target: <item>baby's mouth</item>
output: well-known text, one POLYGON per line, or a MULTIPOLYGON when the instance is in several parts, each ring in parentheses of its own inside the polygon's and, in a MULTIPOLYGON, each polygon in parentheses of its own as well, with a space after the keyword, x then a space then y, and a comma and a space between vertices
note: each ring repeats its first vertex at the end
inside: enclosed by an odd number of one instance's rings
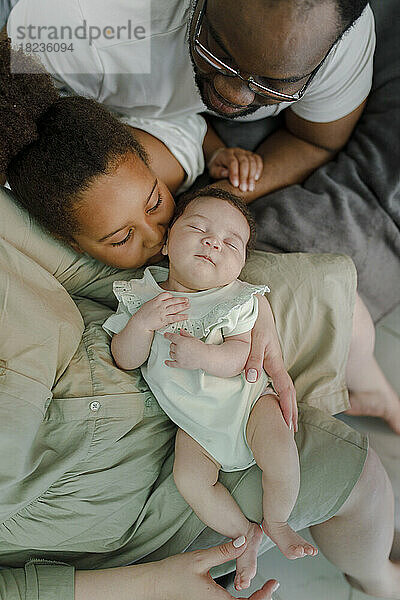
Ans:
POLYGON ((215 264, 213 260, 212 260, 210 256, 204 255, 195 255, 196 257, 201 258, 209 262, 215 266, 215 264))

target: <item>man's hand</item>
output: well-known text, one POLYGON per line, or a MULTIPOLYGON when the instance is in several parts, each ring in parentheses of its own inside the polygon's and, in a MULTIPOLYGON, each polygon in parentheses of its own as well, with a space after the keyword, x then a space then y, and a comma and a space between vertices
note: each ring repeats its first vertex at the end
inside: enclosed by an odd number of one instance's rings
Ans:
POLYGON ((207 350, 207 345, 203 342, 183 330, 181 330, 179 334, 165 332, 164 337, 170 341, 170 356, 171 360, 166 360, 165 364, 170 367, 187 369, 192 370, 200 369, 203 361, 204 352, 207 350))
POLYGON ((188 314, 182 312, 189 308, 189 299, 182 297, 176 297, 168 292, 163 292, 151 300, 147 301, 136 313, 136 318, 144 329, 150 331, 154 331, 173 323, 188 319, 188 314))
POLYGON ((208 169, 211 176, 215 179, 219 179, 228 178, 233 187, 238 187, 243 192, 255 190, 255 182, 260 179, 263 169, 263 161, 260 155, 237 147, 229 148, 221 147, 214 152, 208 163, 208 169))

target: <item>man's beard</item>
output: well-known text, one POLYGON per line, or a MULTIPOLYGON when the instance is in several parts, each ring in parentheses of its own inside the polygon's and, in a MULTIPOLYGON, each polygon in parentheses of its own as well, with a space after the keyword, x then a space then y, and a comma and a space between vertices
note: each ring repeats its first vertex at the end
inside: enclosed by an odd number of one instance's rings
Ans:
POLYGON ((243 117, 252 114, 257 111, 260 107, 255 105, 249 107, 232 114, 227 114, 213 107, 208 98, 206 92, 206 88, 207 84, 214 90, 212 79, 204 75, 201 75, 194 61, 189 41, 188 43, 188 48, 192 65, 195 83, 201 97, 202 101, 207 108, 207 109, 224 118, 233 120, 239 117, 243 117))

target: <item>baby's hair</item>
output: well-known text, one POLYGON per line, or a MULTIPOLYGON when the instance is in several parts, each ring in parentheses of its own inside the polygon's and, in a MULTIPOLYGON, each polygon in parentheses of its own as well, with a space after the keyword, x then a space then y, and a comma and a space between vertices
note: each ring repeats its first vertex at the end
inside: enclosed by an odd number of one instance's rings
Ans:
POLYGON ((50 233, 67 242, 71 242, 74 234, 79 231, 76 215, 76 208, 82 199, 81 195, 98 176, 110 174, 133 153, 148 165, 148 158, 144 150, 125 125, 120 122, 108 111, 94 100, 77 96, 61 98, 50 77, 38 63, 20 50, 12 50, 10 39, 0 41, 0 174, 5 173, 16 198, 50 233))
POLYGON ((171 225, 172 226, 175 222, 184 212, 189 204, 195 200, 204 197, 210 197, 223 200, 227 202, 239 210, 243 214, 247 221, 250 229, 250 233, 249 240, 246 247, 246 257, 250 250, 254 249, 256 237, 256 224, 252 215, 246 205, 241 198, 227 191, 211 186, 193 190, 184 194, 179 198, 171 225))

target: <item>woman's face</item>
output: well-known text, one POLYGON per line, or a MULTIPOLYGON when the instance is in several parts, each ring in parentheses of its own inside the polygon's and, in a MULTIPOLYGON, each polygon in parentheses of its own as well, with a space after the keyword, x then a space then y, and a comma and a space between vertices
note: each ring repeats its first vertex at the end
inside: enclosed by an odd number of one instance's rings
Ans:
POLYGON ((76 215, 81 231, 75 235, 72 245, 76 250, 86 252, 103 263, 122 268, 134 268, 150 262, 156 262, 161 256, 160 252, 165 242, 168 225, 174 213, 174 201, 168 189, 143 162, 139 157, 131 154, 110 174, 99 176, 91 186, 81 194, 82 200, 77 209, 76 215))

